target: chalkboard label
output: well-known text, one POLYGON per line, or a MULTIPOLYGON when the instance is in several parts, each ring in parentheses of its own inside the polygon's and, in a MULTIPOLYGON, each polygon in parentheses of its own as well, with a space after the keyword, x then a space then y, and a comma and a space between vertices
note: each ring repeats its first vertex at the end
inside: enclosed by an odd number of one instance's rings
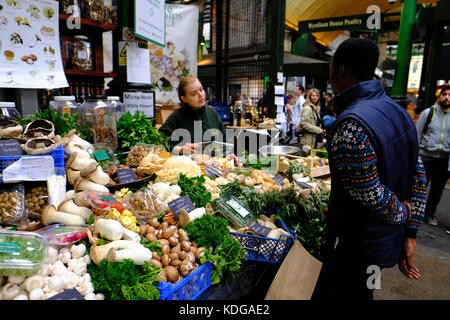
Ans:
POLYGON ((85 299, 74 287, 73 289, 65 290, 64 291, 49 298, 46 300, 85 300, 85 299))
POLYGON ((272 179, 282 186, 285 184, 284 181, 284 177, 281 176, 281 175, 277 175, 272 179))
POLYGON ((321 159, 318 159, 317 161, 319 165, 319 167, 322 167, 324 165, 321 159))
POLYGON ((194 210, 196 208, 195 207, 191 199, 186 195, 187 196, 182 196, 168 203, 168 205, 171 210, 178 220, 178 216, 181 209, 185 209, 188 213, 194 210))
POLYGON ((94 156, 97 161, 99 161, 108 160, 110 157, 107 152, 108 151, 103 150, 99 150, 101 151, 94 152, 94 156))
POLYGON ((0 140, 0 156, 13 156, 24 155, 25 153, 23 149, 22 149, 18 140, 16 139, 9 139, 5 140, 0 140))
POLYGON ((272 229, 261 225, 255 222, 255 223, 250 226, 249 229, 254 232, 264 237, 266 237, 272 229))
POLYGON ((294 182, 304 189, 311 189, 312 187, 312 186, 304 182, 294 182))
POLYGON ((135 174, 131 168, 127 168, 129 169, 122 169, 116 170, 116 174, 120 184, 125 183, 136 181, 137 178, 135 174))

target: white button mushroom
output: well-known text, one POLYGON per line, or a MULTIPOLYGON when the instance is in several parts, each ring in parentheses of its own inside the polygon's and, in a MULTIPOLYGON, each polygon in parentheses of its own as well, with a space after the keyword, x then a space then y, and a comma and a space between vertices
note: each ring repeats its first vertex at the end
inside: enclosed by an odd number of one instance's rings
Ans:
POLYGON ((82 277, 81 275, 80 282, 80 283, 85 282, 91 282, 92 278, 91 280, 91 275, 89 273, 85 273, 82 277))
POLYGON ((43 300, 44 296, 44 293, 42 289, 38 288, 30 292, 29 297, 30 300, 43 300))
POLYGON ((29 300, 28 297, 28 295, 24 294, 20 294, 13 299, 14 300, 29 300))
POLYGON ((41 265, 39 270, 38 273, 39 274, 44 277, 48 276, 52 271, 52 265, 48 263, 45 263, 41 265))
POLYGON ((52 246, 46 246, 44 249, 44 256, 43 263, 54 264, 58 259, 58 250, 56 247, 52 246))
POLYGON ((72 257, 72 255, 69 249, 67 248, 63 248, 59 250, 58 259, 59 260, 65 264, 69 263, 68 262, 72 257))
POLYGON ((34 289, 41 288, 44 286, 44 279, 41 275, 37 274, 34 275, 29 277, 24 281, 24 286, 23 286, 26 291, 29 292, 33 291, 34 289))
POLYGON ((88 295, 89 294, 94 292, 94 287, 92 283, 90 282, 84 282, 80 284, 78 291, 84 296, 88 295))
POLYGON ((60 292, 60 291, 64 290, 65 286, 66 286, 65 281, 65 277, 61 276, 53 276, 50 280, 48 285, 50 289, 60 292))
POLYGON ((94 293, 90 293, 88 294, 84 297, 86 300, 96 300, 96 295, 94 293))
POLYGON ((99 293, 95 295, 97 301, 98 300, 104 300, 105 298, 103 294, 99 293))
POLYGON ((80 276, 84 275, 87 271, 87 266, 83 259, 79 259, 76 265, 72 267, 72 271, 76 274, 80 276))
POLYGON ((17 296, 20 294, 20 289, 18 285, 13 283, 7 283, 2 289, 2 299, 5 300, 12 300, 17 296))
POLYGON ((77 259, 83 257, 86 252, 86 248, 85 244, 81 244, 77 245, 73 245, 70 250, 72 255, 72 258, 77 259))
POLYGON ((8 279, 9 282, 15 284, 19 285, 20 284, 25 280, 25 277, 23 276, 9 276, 8 279))

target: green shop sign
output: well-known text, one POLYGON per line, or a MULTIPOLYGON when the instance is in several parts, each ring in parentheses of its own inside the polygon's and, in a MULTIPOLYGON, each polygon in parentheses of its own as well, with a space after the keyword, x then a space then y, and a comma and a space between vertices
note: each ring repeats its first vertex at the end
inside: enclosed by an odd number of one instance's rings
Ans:
POLYGON ((332 18, 311 20, 303 21, 299 21, 298 24, 299 31, 302 33, 323 32, 327 31, 344 30, 364 30, 370 32, 380 28, 383 22, 383 18, 382 14, 378 14, 374 14, 358 15, 353 16, 337 17, 332 18))

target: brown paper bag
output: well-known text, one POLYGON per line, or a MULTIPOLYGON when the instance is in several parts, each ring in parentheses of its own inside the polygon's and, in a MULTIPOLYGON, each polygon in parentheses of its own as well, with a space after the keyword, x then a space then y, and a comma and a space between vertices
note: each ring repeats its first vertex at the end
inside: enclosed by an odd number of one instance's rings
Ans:
POLYGON ((322 263, 307 252, 297 239, 288 253, 280 267, 266 295, 265 300, 310 300, 314 290, 322 265, 322 263))

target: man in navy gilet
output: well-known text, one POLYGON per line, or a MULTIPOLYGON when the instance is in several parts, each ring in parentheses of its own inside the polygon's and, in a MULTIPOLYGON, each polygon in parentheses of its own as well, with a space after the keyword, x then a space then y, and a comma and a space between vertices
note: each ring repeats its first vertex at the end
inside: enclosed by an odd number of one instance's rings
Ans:
POLYGON ((423 219, 426 191, 426 180, 422 163, 420 159, 415 125, 408 113, 385 94, 381 81, 372 80, 379 56, 378 48, 372 41, 360 38, 352 38, 345 41, 337 48, 331 63, 330 78, 332 87, 335 94, 334 103, 337 115, 337 119, 331 130, 328 150, 332 183, 327 224, 327 244, 324 255, 322 271, 313 298, 338 299, 373 299, 373 290, 379 288, 383 283, 380 270, 397 265, 408 278, 420 279, 420 273, 413 261, 416 246, 415 237, 423 219))

